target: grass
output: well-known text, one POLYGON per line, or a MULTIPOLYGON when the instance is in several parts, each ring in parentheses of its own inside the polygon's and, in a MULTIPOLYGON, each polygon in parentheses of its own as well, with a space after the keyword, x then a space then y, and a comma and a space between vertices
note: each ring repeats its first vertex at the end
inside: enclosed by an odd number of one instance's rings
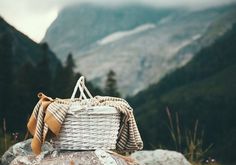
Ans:
POLYGON ((19 135, 20 134, 16 132, 14 133, 10 133, 12 134, 7 133, 7 130, 6 121, 7 120, 3 119, 3 126, 2 130, 4 131, 0 131, 0 156, 3 155, 6 150, 8 150, 8 148, 17 142, 18 142, 19 135))
POLYGON ((0 158, 2 154, 3 155, 6 150, 11 146, 14 144, 15 144, 15 142, 10 134, 5 134, 5 136, 3 132, 0 132, 0 158))
POLYGON ((194 165, 200 165, 204 164, 211 165, 220 165, 214 160, 216 159, 209 158, 207 157, 208 151, 212 148, 212 144, 204 148, 203 143, 204 145, 204 131, 199 129, 199 121, 197 120, 195 121, 193 129, 189 129, 185 130, 180 126, 180 122, 178 113, 175 113, 174 117, 168 108, 166 108, 166 112, 168 117, 169 125, 168 123, 168 128, 176 151, 183 153, 184 155, 188 160, 188 161, 194 165))

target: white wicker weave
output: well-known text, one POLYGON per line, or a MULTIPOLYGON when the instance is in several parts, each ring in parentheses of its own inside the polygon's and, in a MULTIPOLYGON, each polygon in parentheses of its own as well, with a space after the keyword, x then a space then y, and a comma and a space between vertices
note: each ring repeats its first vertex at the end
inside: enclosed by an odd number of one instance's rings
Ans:
POLYGON ((63 123, 58 137, 53 138, 51 142, 55 148, 63 150, 84 150, 107 149, 116 149, 116 143, 118 136, 118 132, 120 124, 120 114, 115 108, 107 106, 90 106, 89 103, 90 99, 87 99, 84 93, 84 89, 90 97, 92 97, 87 89, 84 84, 84 77, 81 77, 78 81, 72 96, 70 108, 63 123), (82 101, 73 101, 77 88, 81 89, 80 90, 82 101), (87 102, 86 106, 83 105, 85 104, 81 102, 87 102))

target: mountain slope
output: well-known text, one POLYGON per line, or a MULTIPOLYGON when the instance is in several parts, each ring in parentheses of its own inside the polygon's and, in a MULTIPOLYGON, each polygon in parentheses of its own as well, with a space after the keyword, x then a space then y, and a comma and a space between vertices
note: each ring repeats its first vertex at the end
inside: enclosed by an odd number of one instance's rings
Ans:
POLYGON ((0 46, 2 46, 2 48, 1 48, 3 51, 8 49, 9 51, 4 53, 11 55, 13 62, 15 71, 16 70, 21 66, 28 62, 32 63, 34 65, 43 59, 43 54, 47 53, 50 63, 51 63, 50 68, 53 72, 55 71, 57 67, 61 66, 60 62, 52 51, 48 48, 47 44, 42 44, 40 45, 36 43, 23 34, 18 31, 13 27, 7 23, 4 19, 0 17, 0 46), (3 47, 4 44, 8 44, 8 48, 3 47))
MULTIPOLYGON (((49 48, 46 43, 42 44, 38 44, 29 39, 28 37, 21 33, 2 19, 0 17, 0 122, 0 127, 3 128, 3 118, 6 122, 7 131, 12 132, 16 131, 21 132, 25 131, 28 118, 31 113, 34 106, 38 100, 36 96, 38 92, 44 92, 52 95, 55 85, 53 81, 52 81, 58 72, 59 69, 62 70, 62 65, 53 52, 49 48)), ((57 84, 61 82, 56 82, 57 84)))
POLYGON ((186 64, 193 56, 197 52, 203 47, 211 44, 216 39, 227 31, 236 20, 235 13, 235 5, 208 9, 200 11, 189 11, 181 9, 159 9, 142 6, 122 6, 118 8, 112 8, 87 4, 69 7, 60 12, 58 17, 49 28, 43 41, 47 41, 52 49, 57 53, 59 58, 63 61, 68 53, 72 52, 75 58, 78 67, 76 69, 81 72, 96 85, 102 87, 104 86, 105 76, 111 68, 116 72, 119 91, 124 95, 132 95, 152 84, 158 81, 167 73, 186 64))
POLYGON ((57 56, 64 61, 67 54, 71 51, 77 55, 80 51, 86 50, 92 47, 99 40, 108 35, 118 31, 122 31, 129 30, 146 23, 153 22, 157 22, 161 18, 169 14, 169 10, 164 10, 158 11, 151 9, 147 7, 135 6, 126 7, 112 8, 101 6, 94 5, 90 4, 84 4, 80 5, 76 5, 67 7, 61 11, 56 19, 48 29, 44 38, 43 41, 47 41, 55 52, 59 55, 57 56))
POLYGON ((235 101, 236 97, 235 92, 236 94, 236 49, 235 45, 236 41, 236 26, 235 24, 231 30, 217 40, 214 44, 203 49, 185 66, 167 75, 158 83, 149 87, 149 88, 129 100, 131 104, 135 107, 137 119, 140 124, 140 129, 146 143, 146 147, 156 146, 161 143, 172 144, 170 138, 166 124, 168 119, 165 113, 165 108, 168 107, 173 111, 179 113, 183 126, 190 129, 195 121, 198 120, 205 133, 205 145, 214 144, 212 150, 211 156, 214 156, 219 159, 230 162, 236 162, 234 155, 234 152, 236 144, 235 137, 236 125, 235 121, 236 111, 235 112, 236 105, 235 101))

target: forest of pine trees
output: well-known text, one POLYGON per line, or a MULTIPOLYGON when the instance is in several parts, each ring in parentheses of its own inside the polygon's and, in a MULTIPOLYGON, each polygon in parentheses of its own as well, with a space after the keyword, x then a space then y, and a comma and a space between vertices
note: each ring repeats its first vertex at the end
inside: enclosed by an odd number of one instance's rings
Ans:
MULTIPOLYGON (((73 91, 74 86, 81 75, 82 74, 74 72, 75 64, 71 52, 67 57, 65 65, 58 68, 54 74, 50 69, 50 62, 47 55, 46 50, 44 56, 35 66, 31 62, 27 62, 19 68, 13 72, 13 67, 11 67, 11 56, 4 56, 5 53, 0 53, 0 84, 1 89, 0 98, 0 121, 0 125, 2 129, 3 123, 3 119, 5 119, 8 132, 17 132, 26 133, 26 124, 28 119, 31 114, 34 107, 38 100, 37 93, 42 92, 49 96, 53 98, 57 97, 62 98, 69 98, 73 91)), ((117 90, 115 76, 114 78, 115 73, 113 71, 111 76, 108 77, 107 82, 109 85, 107 89, 108 95, 119 96, 117 90), (109 92, 114 89, 116 89, 114 93, 109 92)), ((85 82, 93 95, 103 95, 102 91, 98 88, 96 88, 89 82, 85 82)), ((0 50, 1 51, 8 51, 6 50, 0 50)))

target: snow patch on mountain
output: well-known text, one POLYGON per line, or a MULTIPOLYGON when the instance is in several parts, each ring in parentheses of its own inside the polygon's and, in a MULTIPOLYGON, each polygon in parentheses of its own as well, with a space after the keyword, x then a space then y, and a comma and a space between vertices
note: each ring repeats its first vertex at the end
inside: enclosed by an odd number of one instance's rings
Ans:
POLYGON ((121 31, 115 32, 105 37, 97 42, 99 45, 103 45, 119 40, 125 37, 127 37, 141 32, 157 27, 153 24, 152 24, 148 23, 150 24, 145 24, 137 27, 131 30, 123 31, 121 31))
POLYGON ((117 85, 120 92, 123 96, 133 95, 150 85, 157 82, 168 73, 186 64, 199 51, 204 47, 209 45, 215 41, 221 33, 226 31, 236 19, 235 14, 235 7, 229 7, 215 8, 198 11, 191 11, 175 9, 157 9, 141 6, 125 6, 120 8, 112 9, 104 7, 87 5, 83 5, 64 9, 50 27, 44 41, 49 43, 60 59, 64 62, 69 51, 73 53, 76 65, 75 71, 82 73, 95 85, 104 88, 107 72, 112 69, 116 74, 117 85))
POLYGON ((198 35, 194 35, 192 38, 192 40, 196 40, 202 37, 202 35, 200 34, 196 34, 198 35))
POLYGON ((164 24, 172 21, 173 17, 174 16, 168 16, 163 18, 159 21, 160 26, 162 24, 164 24))

